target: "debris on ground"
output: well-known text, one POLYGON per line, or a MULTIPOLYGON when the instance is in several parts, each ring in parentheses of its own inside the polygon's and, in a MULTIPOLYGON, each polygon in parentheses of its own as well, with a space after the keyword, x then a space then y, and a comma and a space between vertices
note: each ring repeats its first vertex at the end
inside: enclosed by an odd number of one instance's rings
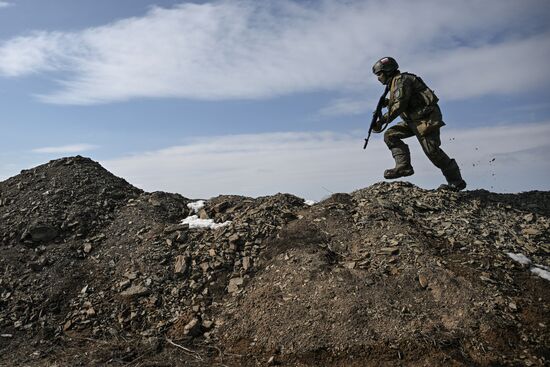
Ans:
POLYGON ((288 366, 416 366, 439 365, 466 366, 542 366, 550 364, 549 300, 550 262, 550 192, 535 191, 516 194, 497 194, 482 190, 459 192, 424 190, 406 182, 380 183, 349 194, 336 193, 319 203, 284 194, 255 198, 227 195, 199 200, 162 192, 147 193, 112 175, 92 160, 78 156, 51 161, 0 183, 0 365, 67 366, 75 365, 288 366))

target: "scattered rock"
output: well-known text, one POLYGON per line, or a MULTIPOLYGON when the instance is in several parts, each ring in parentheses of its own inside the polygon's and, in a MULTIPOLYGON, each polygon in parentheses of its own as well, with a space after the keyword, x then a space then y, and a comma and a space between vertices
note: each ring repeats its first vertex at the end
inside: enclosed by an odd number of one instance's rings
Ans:
POLYGON ((404 182, 382 183, 348 194, 336 194, 310 207, 300 198, 286 194, 257 198, 224 195, 202 202, 199 215, 216 223, 232 223, 218 228, 190 228, 180 222, 191 213, 190 200, 176 194, 142 192, 104 170, 92 160, 76 157, 49 162, 0 183, 0 327, 10 340, 10 353, 0 354, 0 365, 27 365, 32 354, 39 351, 43 365, 71 365, 75 360, 87 365, 126 363, 185 365, 192 359, 199 367, 223 363, 230 366, 265 363, 341 366, 357 364, 364 356, 356 352, 365 349, 384 357, 385 364, 452 365, 511 365, 545 365, 550 301, 545 276, 549 264, 550 193, 495 194, 481 190, 456 193, 424 190, 404 182), (166 336, 185 349, 178 353, 165 343, 166 336), (33 226, 48 224, 37 232, 33 226))
POLYGON ((242 259, 242 266, 245 271, 248 271, 250 267, 251 263, 251 261, 250 257, 246 256, 242 259))
POLYGON ((418 277, 419 283, 422 288, 427 288, 428 284, 428 279, 423 274, 419 274, 418 277))
POLYGON ((164 230, 165 233, 170 233, 178 231, 185 231, 189 229, 189 224, 176 224, 174 225, 168 225, 164 230))
POLYGON ((527 228, 522 231, 523 234, 531 236, 538 236, 542 234, 542 233, 539 229, 533 228, 527 228))
POLYGON ((354 261, 351 261, 344 263, 344 267, 348 269, 354 269, 356 266, 356 262, 354 261))
POLYGON ((184 334, 192 337, 196 337, 202 334, 203 331, 201 323, 199 319, 197 318, 193 318, 186 326, 185 324, 184 333, 184 334))
POLYGON ((126 290, 120 293, 120 295, 124 298, 135 298, 143 296, 149 294, 149 289, 143 286, 142 286, 136 285, 138 286, 132 286, 126 290))
POLYGON ((243 283, 244 281, 242 277, 237 277, 239 278, 234 278, 230 279, 227 289, 229 293, 236 293, 239 289, 239 288, 243 283))
POLYGON ((58 236, 58 230, 52 226, 47 224, 33 224, 28 230, 28 234, 33 242, 48 242, 54 239, 58 236))
POLYGON ((182 255, 179 255, 175 258, 174 271, 177 274, 184 274, 187 270, 187 259, 186 257, 182 255))
POLYGON ((380 249, 380 253, 383 254, 391 255, 395 255, 399 253, 399 247, 383 247, 380 249))

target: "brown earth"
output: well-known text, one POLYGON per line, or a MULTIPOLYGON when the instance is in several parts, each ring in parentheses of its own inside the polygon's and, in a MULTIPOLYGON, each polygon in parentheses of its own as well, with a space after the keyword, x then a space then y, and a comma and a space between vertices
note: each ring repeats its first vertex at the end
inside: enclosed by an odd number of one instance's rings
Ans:
POLYGON ((192 228, 180 221, 195 212, 187 206, 194 201, 176 194, 142 192, 87 158, 73 157, 52 161, 0 183, 0 366, 246 366, 269 365, 298 366, 542 366, 550 363, 549 282, 532 272, 549 270, 550 191, 500 195, 481 190, 458 193, 424 190, 405 182, 382 183, 348 194, 336 194, 310 207, 303 199, 287 194, 256 198, 223 195, 208 200, 197 216, 230 224, 216 229, 192 228), (523 254, 532 262, 522 266, 506 253, 523 254))

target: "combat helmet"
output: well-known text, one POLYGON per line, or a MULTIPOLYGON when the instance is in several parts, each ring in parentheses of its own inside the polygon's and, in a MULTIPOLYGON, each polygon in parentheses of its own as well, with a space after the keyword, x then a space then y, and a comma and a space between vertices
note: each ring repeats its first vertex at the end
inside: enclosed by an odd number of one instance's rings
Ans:
POLYGON ((372 70, 374 74, 378 74, 382 72, 387 75, 391 75, 392 74, 397 70, 398 70, 399 66, 397 62, 394 58, 390 57, 384 57, 379 60, 373 65, 372 70))

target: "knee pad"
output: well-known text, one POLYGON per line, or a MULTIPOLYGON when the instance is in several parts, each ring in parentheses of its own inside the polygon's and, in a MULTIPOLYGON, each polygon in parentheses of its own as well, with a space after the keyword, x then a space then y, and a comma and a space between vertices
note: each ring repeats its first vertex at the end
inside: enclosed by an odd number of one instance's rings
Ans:
POLYGON ((393 136, 392 135, 390 131, 386 131, 384 134, 384 141, 385 143, 390 149, 398 147, 400 145, 405 144, 393 136))

